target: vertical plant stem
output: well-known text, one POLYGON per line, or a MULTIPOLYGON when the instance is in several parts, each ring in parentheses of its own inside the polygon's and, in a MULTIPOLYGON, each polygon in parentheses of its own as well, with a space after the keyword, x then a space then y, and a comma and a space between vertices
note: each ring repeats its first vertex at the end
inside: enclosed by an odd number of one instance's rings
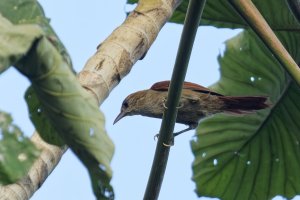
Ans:
POLYGON ((300 69, 296 62, 293 59, 272 30, 261 14, 252 2, 251 0, 231 0, 229 1, 234 8, 244 19, 256 33, 258 36, 279 62, 286 70, 300 87, 300 69))
POLYGON ((185 21, 177 55, 174 67, 170 85, 168 93, 168 97, 166 103, 167 108, 164 113, 160 130, 159 137, 153 162, 148 182, 144 196, 144 200, 154 200, 158 199, 159 194, 165 171, 169 155, 170 147, 163 144, 170 144, 171 140, 177 115, 177 108, 181 94, 182 87, 185 77, 194 41, 196 34, 200 21, 202 13, 206 0, 190 0, 185 21))

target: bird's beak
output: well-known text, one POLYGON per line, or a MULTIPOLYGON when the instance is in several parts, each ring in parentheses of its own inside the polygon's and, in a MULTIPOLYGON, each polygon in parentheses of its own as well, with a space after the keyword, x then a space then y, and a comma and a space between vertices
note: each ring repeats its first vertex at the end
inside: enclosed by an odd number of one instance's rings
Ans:
POLYGON ((119 120, 126 116, 127 113, 123 111, 121 111, 114 121, 113 124, 117 123, 119 120))

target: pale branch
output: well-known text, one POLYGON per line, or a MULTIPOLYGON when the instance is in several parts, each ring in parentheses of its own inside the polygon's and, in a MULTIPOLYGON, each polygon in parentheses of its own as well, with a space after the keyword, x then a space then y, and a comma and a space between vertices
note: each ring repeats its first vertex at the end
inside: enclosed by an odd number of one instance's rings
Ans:
POLYGON ((58 147, 54 145, 51 145, 45 142, 40 138, 39 134, 35 132, 31 138, 32 143, 39 149, 42 151, 39 157, 33 164, 30 170, 26 176, 22 179, 16 183, 0 187, 0 200, 18 200, 29 199, 33 194, 43 183, 56 166, 60 160, 63 154, 67 149, 66 147, 58 147))
POLYGON ((151 2, 148 0, 141 0, 137 7, 127 18, 122 25, 115 29, 112 33, 103 43, 99 45, 97 51, 87 62, 85 66, 78 76, 80 83, 95 96, 99 105, 104 101, 111 91, 121 80, 125 76, 129 73, 134 63, 144 55, 154 41, 163 25, 168 21, 179 2, 179 0, 165 0, 157 1, 148 6, 146 1, 151 2))
MULTIPOLYGON (((123 24, 113 31, 111 35, 97 48, 97 52, 88 60, 84 68, 78 75, 78 79, 81 85, 93 94, 98 105, 101 105, 112 90, 121 80, 125 76, 129 73, 134 63, 145 54, 152 44, 163 26, 171 16, 181 0, 162 0, 158 1, 140 0, 138 5, 134 11, 127 17, 123 24)), ((43 183, 59 162, 63 154, 67 148, 61 148, 45 143, 35 131, 31 139, 36 146, 41 149, 41 155, 34 163, 27 175, 21 180, 14 184, 0 187, 0 200, 28 200, 34 193, 43 183)))

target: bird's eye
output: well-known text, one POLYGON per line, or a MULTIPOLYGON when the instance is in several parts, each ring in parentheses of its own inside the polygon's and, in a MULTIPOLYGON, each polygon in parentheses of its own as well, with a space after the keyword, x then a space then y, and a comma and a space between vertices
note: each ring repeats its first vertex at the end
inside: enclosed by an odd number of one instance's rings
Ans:
POLYGON ((122 107, 124 108, 128 108, 128 102, 126 101, 124 101, 122 107))

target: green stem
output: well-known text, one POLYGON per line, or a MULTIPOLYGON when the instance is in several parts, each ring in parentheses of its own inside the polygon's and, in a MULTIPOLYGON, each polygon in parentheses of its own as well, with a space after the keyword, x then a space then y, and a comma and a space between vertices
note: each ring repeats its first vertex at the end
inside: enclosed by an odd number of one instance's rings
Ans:
POLYGON ((158 198, 166 167, 169 153, 170 147, 163 144, 171 144, 172 136, 177 115, 177 108, 181 94, 181 92, 187 69, 190 56, 202 13, 206 0, 190 0, 181 38, 177 55, 174 67, 171 81, 168 93, 168 97, 166 103, 167 108, 164 113, 160 130, 159 137, 153 162, 146 190, 144 196, 144 200, 154 200, 158 198))
POLYGON ((293 59, 272 30, 261 14, 254 5, 251 0, 231 0, 229 1, 234 8, 244 19, 256 33, 258 36, 279 62, 286 70, 300 87, 300 69, 297 64, 293 59))

